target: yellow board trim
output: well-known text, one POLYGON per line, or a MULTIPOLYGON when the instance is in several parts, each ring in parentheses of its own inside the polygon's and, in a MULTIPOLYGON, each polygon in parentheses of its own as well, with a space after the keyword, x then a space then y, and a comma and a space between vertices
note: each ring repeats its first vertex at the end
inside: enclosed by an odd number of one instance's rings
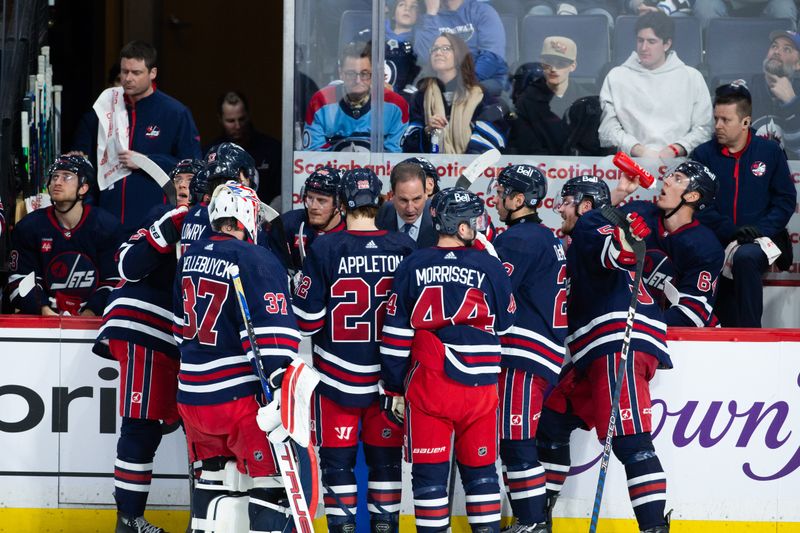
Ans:
MULTIPOLYGON (((82 509, 0 508, 0 533, 31 533, 106 533, 113 530, 116 518, 116 510, 102 509, 82 509)), ((800 533, 800 522, 759 522, 678 520, 672 523, 671 533, 713 533, 718 531, 728 533, 800 533)), ((145 517, 152 523, 169 531, 184 531, 189 521, 189 512, 185 510, 154 510, 145 512, 145 517)), ((588 530, 589 519, 558 518, 554 519, 554 530, 558 533, 582 533, 588 530)), ((635 521, 630 519, 600 519, 602 533, 629 533, 636 530, 635 521)), ((457 516, 452 519, 452 533, 470 533, 466 516, 457 516)), ((400 517, 400 532, 414 531, 414 516, 404 515, 400 517)), ((327 527, 325 517, 314 520, 314 525, 316 533, 327 533, 327 527)))

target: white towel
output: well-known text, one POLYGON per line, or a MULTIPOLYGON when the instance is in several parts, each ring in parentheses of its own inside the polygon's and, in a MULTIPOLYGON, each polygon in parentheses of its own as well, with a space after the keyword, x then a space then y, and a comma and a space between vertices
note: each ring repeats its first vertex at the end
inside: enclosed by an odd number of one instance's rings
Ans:
MULTIPOLYGON (((780 256, 781 252, 775 243, 769 237, 761 237, 754 240, 759 245, 764 253, 767 257, 769 265, 772 265, 776 259, 780 256)), ((722 271, 722 275, 733 280, 732 267, 733 256, 740 245, 734 240, 725 248, 725 257, 722 271)))
POLYGON ((119 162, 118 154, 122 150, 127 150, 129 146, 129 126, 127 113, 124 102, 124 91, 122 87, 115 87, 104 90, 95 102, 93 108, 99 120, 97 139, 97 158, 98 164, 97 179, 100 190, 105 190, 117 181, 130 174, 130 170, 119 162))

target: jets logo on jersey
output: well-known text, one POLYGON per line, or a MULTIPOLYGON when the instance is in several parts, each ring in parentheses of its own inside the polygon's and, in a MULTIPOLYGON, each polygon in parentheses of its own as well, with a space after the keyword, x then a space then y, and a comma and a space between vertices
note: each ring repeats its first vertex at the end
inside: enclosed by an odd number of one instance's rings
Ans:
POLYGON ((160 134, 160 128, 156 125, 151 125, 146 128, 146 131, 145 136, 149 138, 157 138, 160 134))
POLYGON ((751 166, 751 171, 754 176, 760 177, 764 175, 766 171, 766 164, 761 161, 755 161, 751 166))
POLYGON ((77 252, 65 252, 55 257, 50 263, 47 270, 47 284, 53 291, 70 290, 91 292, 97 285, 97 273, 94 265, 87 255, 77 252))
POLYGON ((49 253, 52 249, 53 239, 51 238, 42 238, 41 243, 41 252, 44 253, 49 253))
POLYGON ((504 261, 503 266, 505 269, 508 276, 511 276, 515 268, 513 264, 509 262, 505 262, 504 261))

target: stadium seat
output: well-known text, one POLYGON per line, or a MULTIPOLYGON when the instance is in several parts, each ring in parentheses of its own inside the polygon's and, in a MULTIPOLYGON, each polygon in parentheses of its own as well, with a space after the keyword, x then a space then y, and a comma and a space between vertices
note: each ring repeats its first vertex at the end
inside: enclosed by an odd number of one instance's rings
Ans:
POLYGON ((500 16, 506 35, 506 48, 505 46, 506 55, 505 59, 510 71, 514 69, 519 58, 519 35, 517 18, 515 16, 507 14, 501 14, 500 16))
MULTIPOLYGON (((679 58, 686 64, 693 67, 699 67, 702 63, 702 32, 699 20, 693 17, 672 17, 675 24, 675 36, 673 40, 673 48, 677 53, 679 58)), ((635 49, 636 38, 635 33, 636 16, 624 15, 616 18, 612 46, 612 62, 614 66, 622 64, 635 49)))
POLYGON ((523 19, 521 31, 520 54, 521 62, 537 61, 540 54, 543 41, 546 37, 557 35, 568 37, 576 42, 577 48, 577 67, 571 77, 586 81, 590 81, 596 85, 600 82, 610 58, 608 19, 602 15, 550 16, 538 16, 528 15, 523 19))
POLYGON ((712 88, 720 84, 739 78, 747 79, 762 71, 762 64, 770 44, 768 35, 774 30, 787 30, 791 28, 791 21, 787 19, 761 18, 717 18, 711 20, 706 31, 706 63, 709 83, 712 88))
POLYGON ((359 10, 349 10, 343 12, 340 20, 339 33, 339 55, 347 44, 354 40, 358 33, 362 30, 371 28, 372 20, 372 16, 371 11, 359 10))

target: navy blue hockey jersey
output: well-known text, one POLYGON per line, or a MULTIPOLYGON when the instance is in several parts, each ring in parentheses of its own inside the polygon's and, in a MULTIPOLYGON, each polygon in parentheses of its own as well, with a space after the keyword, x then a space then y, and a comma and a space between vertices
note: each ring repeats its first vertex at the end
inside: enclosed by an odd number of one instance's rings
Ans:
POLYGON ((213 232, 210 225, 208 210, 208 203, 200 202, 190 208, 185 218, 181 229, 180 254, 182 256, 192 243, 209 237, 213 232))
POLYGON ((664 321, 670 326, 707 327, 718 326, 718 321, 713 312, 717 281, 723 265, 724 252, 715 235, 710 229, 695 220, 671 233, 664 227, 661 209, 651 202, 635 201, 627 204, 622 208, 626 212, 636 212, 645 219, 652 233, 647 237, 648 257, 653 261, 656 249, 666 254, 655 262, 649 270, 645 283, 663 291, 667 281, 677 289, 679 300, 675 304, 665 303, 664 321))
POLYGON ((77 315, 86 308, 101 316, 109 294, 119 280, 114 263, 114 256, 122 237, 118 222, 111 214, 100 208, 84 205, 82 218, 76 226, 70 230, 63 228, 57 220, 53 206, 34 211, 26 216, 17 224, 12 233, 12 250, 10 256, 10 267, 9 286, 11 303, 24 314, 41 314, 41 307, 46 305, 56 311, 77 315), (19 296, 19 282, 31 272, 35 273, 36 286, 24 297, 19 296))
POLYGON ((501 337, 502 355, 501 366, 527 371, 543 377, 552 383, 557 381, 565 355, 564 341, 567 329, 566 288, 566 257, 561 243, 546 226, 524 217, 495 238, 494 245, 509 275, 517 307, 514 325, 501 337))
POLYGON ((365 407, 377 399, 380 370, 379 346, 387 301, 391 292, 394 272, 402 260, 416 248, 414 241, 405 233, 378 231, 344 231, 318 237, 310 249, 304 267, 302 280, 295 289, 294 308, 303 335, 312 335, 314 366, 320 373, 321 381, 316 390, 344 406, 365 407))
MULTIPOLYGON (((568 334, 566 341, 573 363, 580 368, 586 368, 592 360, 620 351, 626 323, 627 312, 630 305, 635 265, 627 266, 617 261, 620 251, 613 237, 614 226, 597 210, 592 210, 579 218, 572 232, 572 241, 567 251, 567 286, 568 334)), ((638 301, 631 339, 631 350, 644 352, 657 357, 661 366, 667 368, 672 367, 666 343, 666 326, 660 306, 641 283, 638 292, 638 301)))
POLYGON ((238 265, 256 336, 260 355, 267 374, 287 364, 296 355, 300 337, 292 310, 287 278, 283 268, 273 254, 261 247, 215 232, 210 238, 196 242, 179 261, 173 296, 174 314, 174 332, 180 351, 181 360, 179 373, 178 402, 197 405, 218 404, 261 392, 261 387, 249 357, 251 346, 239 309, 234 287, 228 273, 231 266, 238 265))
POLYGON ((301 243, 306 254, 317 236, 341 231, 345 229, 344 218, 337 226, 326 232, 318 231, 309 224, 305 208, 298 208, 281 215, 283 236, 280 231, 273 228, 269 234, 269 245, 272 250, 287 250, 291 258, 291 265, 285 265, 287 269, 296 270, 302 270, 303 264, 300 251, 301 243))
POLYGON ((415 329, 432 331, 444 345, 445 359, 442 366, 450 378, 467 385, 484 385, 496 383, 500 369, 501 351, 498 335, 504 335, 513 324, 516 306, 507 273, 500 262, 486 252, 472 248, 446 248, 432 247, 415 251, 400 265, 395 273, 393 292, 387 304, 380 351, 382 359, 382 377, 387 390, 398 392, 403 390, 403 382, 410 363, 411 350, 415 329))
MULTIPOLYGON (((172 297, 172 286, 175 276, 177 261, 173 247, 167 252, 158 251, 147 239, 148 227, 173 207, 168 205, 159 205, 152 209, 145 220, 144 226, 130 237, 117 251, 117 267, 123 283, 112 292, 103 315, 103 323, 98 335, 98 341, 117 339, 148 347, 177 359, 179 355, 172 332, 173 314, 172 297)), ((106 351, 96 344, 94 352, 107 355, 106 351)))

